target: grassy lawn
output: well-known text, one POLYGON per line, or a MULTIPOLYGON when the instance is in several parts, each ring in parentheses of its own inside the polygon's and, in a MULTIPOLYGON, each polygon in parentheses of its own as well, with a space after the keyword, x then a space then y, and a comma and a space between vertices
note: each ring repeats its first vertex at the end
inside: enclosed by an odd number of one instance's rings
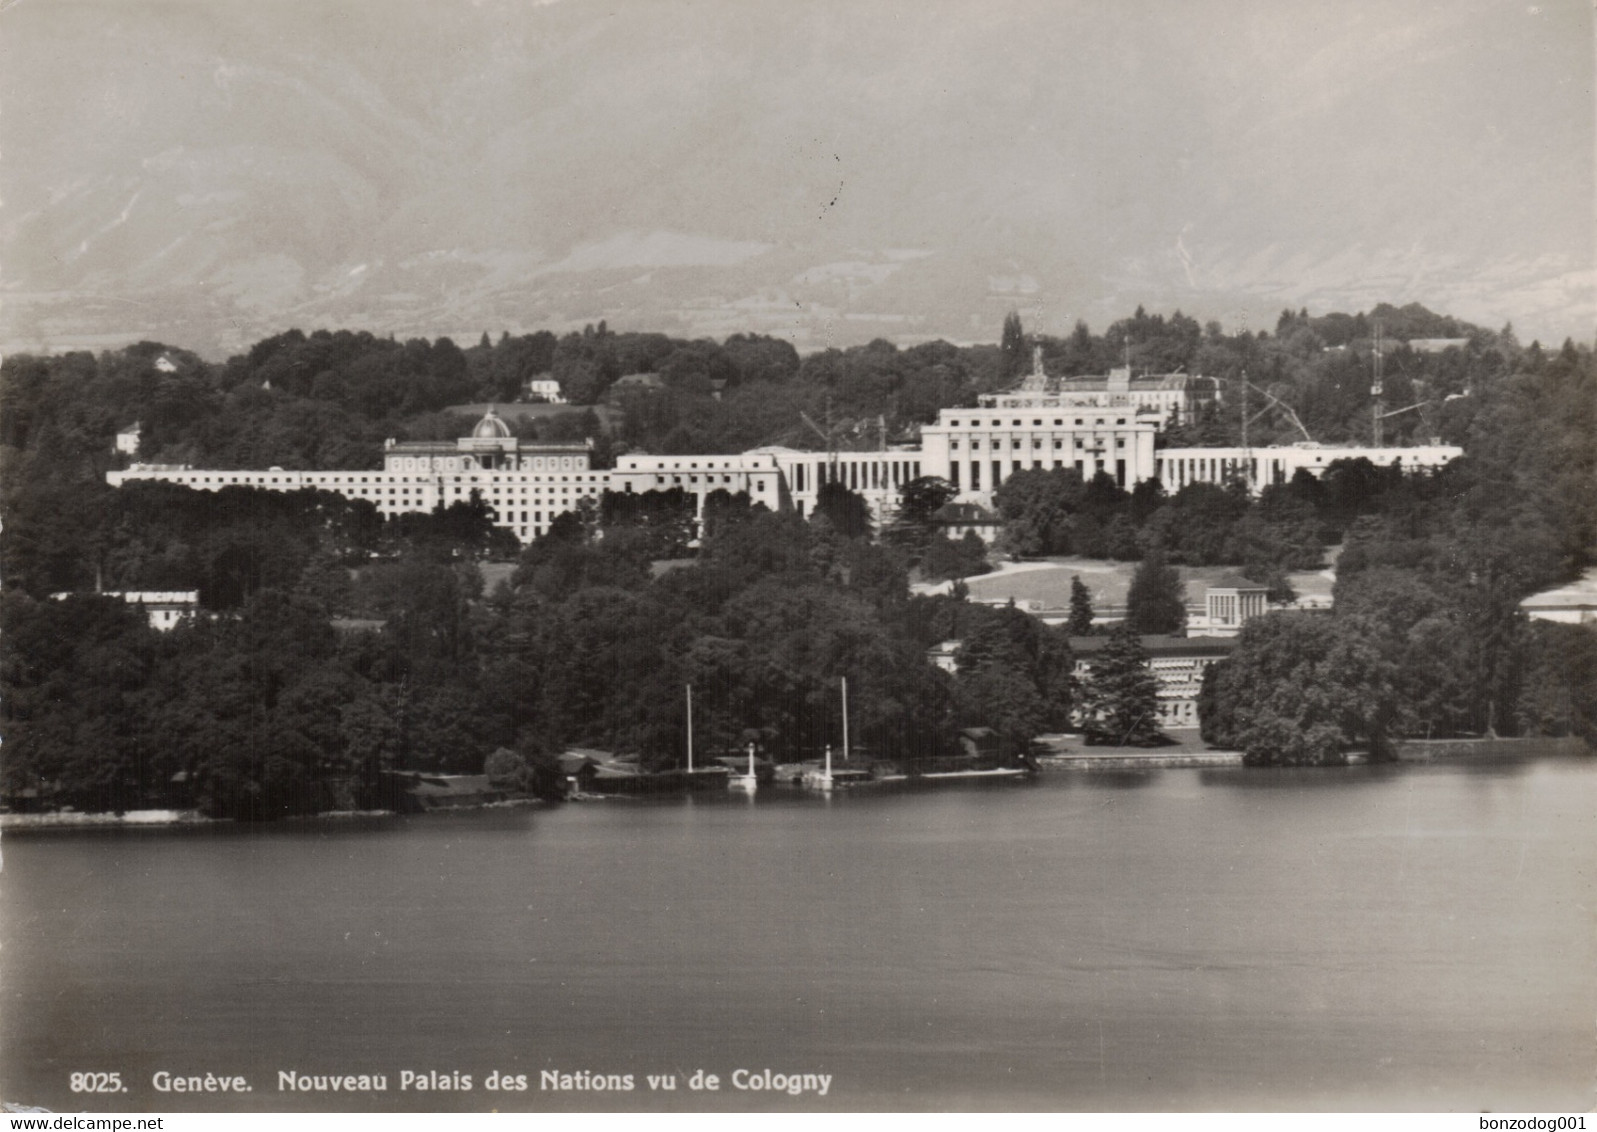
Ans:
MULTIPOLYGON (((1068 610, 1072 577, 1078 575, 1091 592, 1095 608, 1124 607, 1128 588, 1137 564, 1076 557, 1063 557, 1040 563, 1027 563, 1025 570, 967 579, 972 598, 978 600, 1006 600, 1012 597, 1019 604, 1038 601, 1045 610, 1068 610)), ((1185 587, 1188 603, 1201 603, 1205 589, 1219 579, 1239 575, 1239 568, 1226 566, 1198 567, 1179 566, 1177 570, 1185 587)), ((1299 596, 1323 595, 1329 597, 1333 580, 1326 571, 1290 574, 1291 582, 1299 596)))

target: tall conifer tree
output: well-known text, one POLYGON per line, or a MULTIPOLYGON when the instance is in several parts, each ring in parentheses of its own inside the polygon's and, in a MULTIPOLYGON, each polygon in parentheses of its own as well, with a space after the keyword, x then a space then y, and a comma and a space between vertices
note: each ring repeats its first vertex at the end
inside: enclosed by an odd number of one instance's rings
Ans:
POLYGON ((1071 586, 1070 613, 1066 628, 1070 636, 1086 636, 1092 633, 1094 611, 1091 602, 1091 592, 1080 579, 1079 575, 1073 575, 1071 586))
POLYGON ((1158 719, 1158 681, 1150 669, 1148 655, 1137 634, 1125 621, 1110 634, 1109 640, 1093 659, 1090 673, 1082 688, 1083 728, 1090 742, 1115 745, 1149 745, 1159 741, 1161 734, 1158 719))
POLYGON ((1174 634, 1184 629, 1186 618, 1184 589, 1176 569, 1167 564, 1163 547, 1156 543, 1148 552, 1134 574, 1128 593, 1126 622, 1134 632, 1146 634, 1174 634))

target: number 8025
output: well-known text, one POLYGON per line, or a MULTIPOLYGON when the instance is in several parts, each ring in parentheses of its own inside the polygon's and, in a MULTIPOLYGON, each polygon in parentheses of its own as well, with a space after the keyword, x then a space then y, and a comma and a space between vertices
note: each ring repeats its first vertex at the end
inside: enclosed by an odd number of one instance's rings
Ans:
POLYGON ((69 1086, 73 1093, 109 1093, 126 1091, 120 1079, 120 1073, 94 1072, 74 1072, 69 1075, 69 1086))

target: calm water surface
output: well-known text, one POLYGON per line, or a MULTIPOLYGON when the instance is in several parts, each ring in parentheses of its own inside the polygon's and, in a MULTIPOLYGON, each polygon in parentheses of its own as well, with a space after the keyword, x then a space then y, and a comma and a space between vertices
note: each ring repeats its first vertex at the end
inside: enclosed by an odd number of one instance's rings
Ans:
POLYGON ((1593 918, 1597 761, 1548 760, 1307 771, 1176 770, 1123 774, 1055 774, 1030 785, 914 792, 602 803, 405 818, 287 823, 274 828, 7 834, 0 880, 0 1096, 56 1109, 898 1108, 1365 1108, 1589 1110, 1597 1081, 1597 959, 1593 918), (387 1073, 389 1093, 355 1097, 278 1092, 278 1073, 387 1073), (833 1075, 827 1098, 735 1091, 727 1079, 738 1068, 833 1075), (154 1093, 152 1073, 244 1075, 256 1090, 241 1100, 154 1093), (539 1091, 544 1069, 634 1074, 632 1094, 539 1091), (117 1070, 133 1091, 116 1099, 72 1095, 69 1071, 117 1070), (405 1070, 470 1073, 471 1093, 398 1092, 405 1070), (491 1071, 528 1075, 527 1093, 485 1092, 491 1071), (688 1093, 687 1077, 699 1068, 722 1077, 721 1093, 688 1093), (675 1073, 677 1092, 649 1092, 645 1075, 675 1073))

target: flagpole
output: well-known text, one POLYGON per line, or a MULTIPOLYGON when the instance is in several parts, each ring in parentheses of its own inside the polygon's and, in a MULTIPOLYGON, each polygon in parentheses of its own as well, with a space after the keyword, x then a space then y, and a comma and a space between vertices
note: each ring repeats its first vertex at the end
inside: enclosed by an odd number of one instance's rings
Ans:
POLYGON ((849 745, 848 689, 846 677, 841 677, 842 707, 843 758, 846 764, 850 760, 849 745))

